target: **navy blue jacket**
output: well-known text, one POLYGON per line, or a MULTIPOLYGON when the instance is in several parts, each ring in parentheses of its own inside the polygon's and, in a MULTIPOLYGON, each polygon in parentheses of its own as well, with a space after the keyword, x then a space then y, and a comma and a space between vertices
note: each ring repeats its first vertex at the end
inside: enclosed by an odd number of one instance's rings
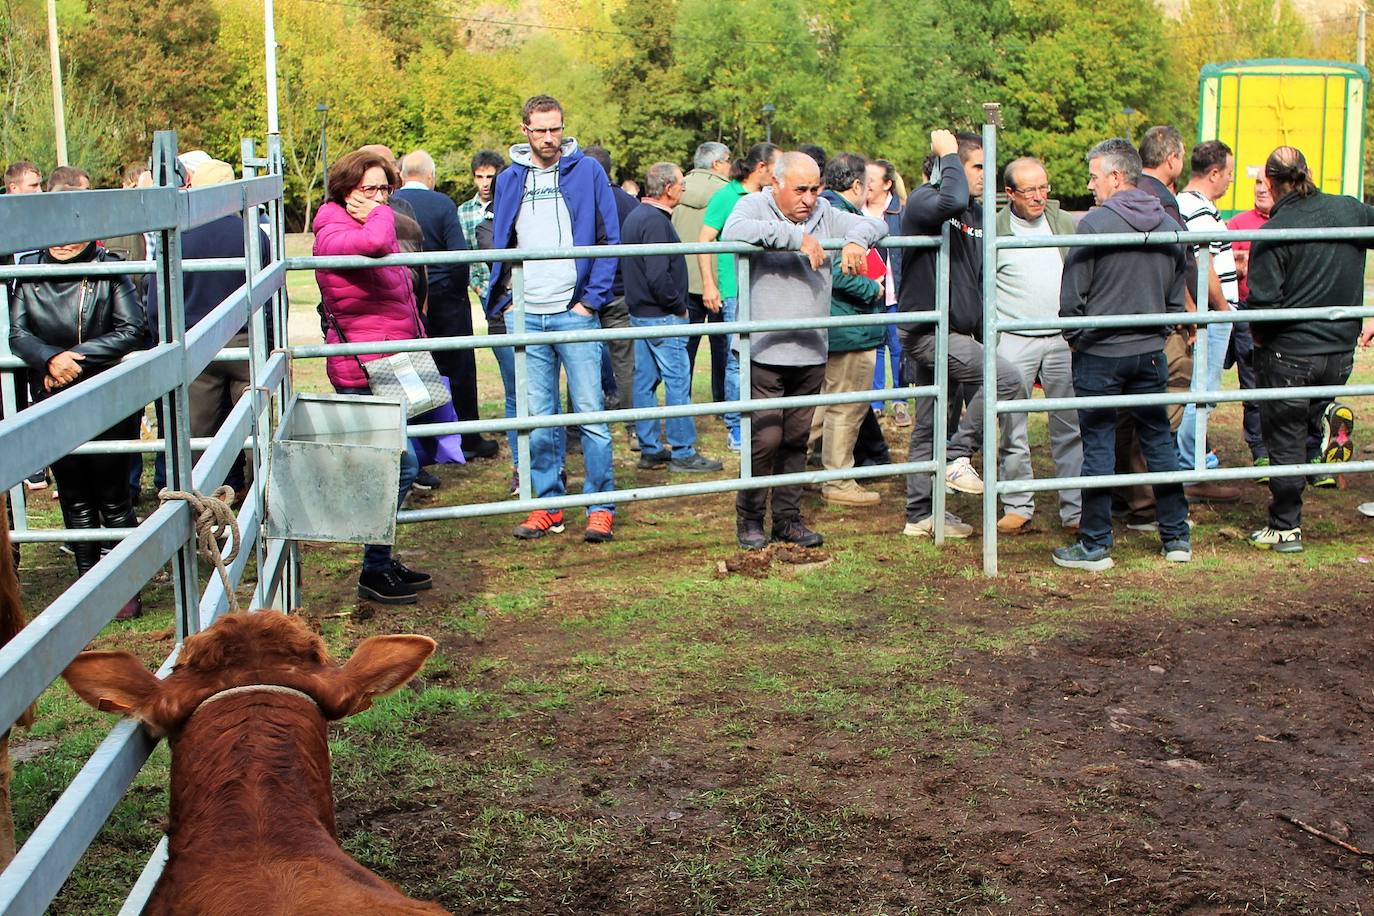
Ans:
MULTIPOLYGON (((624 244, 624 227, 628 216, 638 208, 641 203, 618 186, 612 185, 612 191, 618 216, 618 224, 621 230, 621 240, 624 244)), ((623 260, 617 266, 617 270, 612 288, 612 298, 619 298, 625 295, 623 271, 623 260)))
MULTIPOLYGON (((241 258, 245 256, 244 224, 241 217, 231 214, 185 232, 181 235, 182 257, 186 260, 208 258, 241 258)), ((211 272, 183 273, 183 287, 185 327, 190 329, 245 283, 245 274, 241 269, 211 272)), ((159 310, 156 283, 149 283, 146 313, 149 339, 153 345, 159 341, 159 310)), ((262 267, 266 266, 271 258, 267 235, 258 228, 262 267)), ((266 314, 269 333, 271 327, 270 310, 266 314)))
MULTIPOLYGON (((599 163, 584 156, 574 145, 572 151, 564 153, 558 163, 559 184, 573 224, 573 244, 579 246, 607 245, 620 243, 619 220, 609 180, 599 163)), ((516 246, 515 225, 522 203, 529 165, 515 160, 497 178, 494 190, 492 248, 508 249, 516 246)), ((572 299, 592 311, 597 311, 612 298, 612 290, 617 264, 614 258, 578 258, 576 262, 577 278, 572 299)), ((492 267, 490 290, 485 310, 489 318, 498 317, 510 302, 510 291, 502 288, 507 262, 495 262, 492 267)))
MULTIPOLYGON (((685 314, 688 304, 688 280, 686 259, 682 254, 621 258, 621 270, 624 276, 626 304, 631 315, 646 318, 660 318, 670 315, 685 314)), ((680 239, 671 222, 670 214, 655 205, 646 202, 638 205, 625 221, 622 243, 628 244, 678 243, 680 239)))
MULTIPOLYGON (((453 251, 468 250, 469 245, 459 220, 456 204, 445 194, 425 188, 410 188, 397 190, 392 198, 408 201, 422 230, 425 251, 453 251)), ((468 285, 469 265, 463 264, 446 266, 431 265, 427 269, 429 293, 431 298, 452 296, 456 293, 465 294, 468 285)))

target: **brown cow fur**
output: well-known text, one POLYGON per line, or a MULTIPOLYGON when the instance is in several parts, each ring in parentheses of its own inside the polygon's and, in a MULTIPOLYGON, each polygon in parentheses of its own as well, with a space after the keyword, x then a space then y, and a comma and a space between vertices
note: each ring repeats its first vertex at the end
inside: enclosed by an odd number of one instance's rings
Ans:
MULTIPOLYGON (((0 647, 7 643, 24 627, 25 621, 7 525, 0 524, 0 647)), ((10 794, 12 768, 9 756, 9 730, 8 725, 0 737, 0 869, 4 868, 15 855, 15 837, 10 794)), ((24 726, 32 725, 34 710, 31 705, 14 724, 24 726)), ((4 515, 8 497, 0 491, 0 515, 4 515)))
POLYGON ((229 916, 343 913, 439 915, 447 912, 437 905, 413 900, 351 859, 338 844, 335 829, 326 722, 368 708, 374 698, 399 688, 419 670, 436 645, 419 635, 379 636, 364 640, 344 666, 330 659, 321 640, 295 618, 271 612, 227 615, 208 630, 186 640, 172 675, 160 682, 129 652, 87 652, 79 656, 63 674, 76 693, 96 708, 129 714, 171 740, 172 762, 168 862, 145 911, 152 916, 229 916), (299 690, 315 700, 278 692, 252 691, 217 699, 197 712, 202 701, 229 687, 274 684, 299 690))

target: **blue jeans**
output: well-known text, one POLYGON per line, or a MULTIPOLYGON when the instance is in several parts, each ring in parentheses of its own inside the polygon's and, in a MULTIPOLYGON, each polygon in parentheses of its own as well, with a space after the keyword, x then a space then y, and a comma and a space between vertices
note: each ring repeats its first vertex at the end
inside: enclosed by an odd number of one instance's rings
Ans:
MULTIPOLYGON (((889 387, 887 381, 888 369, 890 365, 892 387, 903 387, 901 345, 898 335, 898 326, 894 324, 887 327, 883 343, 877 348, 876 362, 872 388, 879 389, 889 387)), ((871 405, 874 410, 883 410, 885 401, 874 401, 871 405)), ((884 309, 888 313, 895 313, 898 309, 895 304, 884 309)))
MULTIPOLYGON (((1168 372, 1165 356, 1161 350, 1133 356, 1109 357, 1075 351, 1072 363, 1075 395, 1079 397, 1130 394, 1161 393, 1166 390, 1168 372)), ((1115 473, 1115 451, 1118 410, 1114 408, 1079 409, 1078 414, 1083 453, 1083 476, 1103 476, 1115 473)), ((1138 432, 1140 444, 1149 472, 1178 471, 1178 457, 1165 405, 1130 407, 1138 432)), ((1083 489, 1080 540, 1089 549, 1113 547, 1111 508, 1112 491, 1108 488, 1097 487, 1083 489)), ((1188 508, 1181 483, 1154 485, 1157 518, 1162 542, 1189 541, 1188 508)))
MULTIPOLYGON (((403 415, 402 420, 402 433, 405 450, 401 456, 398 485, 397 510, 403 504, 420 470, 419 463, 411 439, 405 435, 405 419, 403 415)), ((363 572, 383 571, 390 568, 392 561, 392 545, 369 544, 364 547, 363 560, 363 572)), ((343 395, 370 395, 370 388, 336 388, 336 393, 343 395)))
MULTIPOLYGON (((1224 362, 1227 354, 1232 328, 1230 324, 1212 324, 1207 326, 1206 341, 1206 377, 1202 379, 1195 360, 1192 387, 1193 391, 1216 390, 1220 388, 1224 362)), ((1186 404, 1178 431, 1178 448, 1181 468, 1194 469, 1194 455, 1198 406, 1194 404, 1186 404)), ((1210 413, 1211 407, 1203 407, 1210 413)))
MULTIPOLYGON (((514 347, 494 347, 492 351, 497 361, 505 396, 505 418, 512 418, 516 417, 516 391, 514 347)), ((517 462, 517 432, 512 429, 507 432, 508 443, 513 465, 517 462)), ((498 333, 507 333, 503 325, 498 333)))
MULTIPOLYGON (((551 416, 559 413, 559 365, 565 369, 574 410, 580 413, 602 411, 604 402, 601 380, 601 345, 595 342, 536 345, 527 348, 528 384, 532 416, 551 416)), ((539 498, 564 495, 565 487, 559 475, 563 454, 561 429, 546 428, 534 430, 531 435, 531 483, 534 495, 539 498)), ((610 432, 605 422, 580 426, 585 468, 583 493, 605 493, 614 489, 610 432)), ((582 316, 571 310, 547 315, 526 315, 526 328, 531 333, 598 329, 600 325, 596 315, 582 316)), ((588 511, 615 511, 612 504, 589 505, 588 511)))
MULTIPOLYGON (((665 405, 674 406, 691 404, 691 382, 686 336, 635 340, 633 407, 637 409, 657 406, 655 387, 661 380, 665 390, 665 405)), ((695 454, 695 428, 692 416, 666 419, 666 436, 674 458, 688 458, 695 454)), ((659 419, 636 420, 636 430, 644 455, 662 451, 659 439, 659 419)), ((655 318, 641 317, 630 314, 630 327, 659 327, 684 326, 689 322, 685 315, 655 318)))
MULTIPOLYGON (((735 335, 731 335, 726 342, 726 359, 724 377, 724 401, 734 401, 739 399, 740 389, 739 357, 737 352, 735 335)), ((732 322, 737 319, 738 299, 734 297, 722 299, 722 309, 723 321, 732 322)), ((740 415, 737 411, 722 414, 722 420, 728 429, 734 431, 740 428, 740 415)))

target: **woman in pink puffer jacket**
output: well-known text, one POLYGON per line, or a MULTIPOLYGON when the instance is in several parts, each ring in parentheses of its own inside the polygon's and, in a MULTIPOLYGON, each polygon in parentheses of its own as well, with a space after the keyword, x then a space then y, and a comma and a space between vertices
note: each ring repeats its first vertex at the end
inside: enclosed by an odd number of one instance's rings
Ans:
MULTIPOLYGON (((387 203, 391 192, 400 183, 391 162, 375 153, 359 150, 341 157, 330 170, 327 197, 313 223, 315 256, 357 255, 378 257, 399 252, 394 215, 387 203)), ((410 270, 404 266, 315 271, 327 320, 326 343, 340 342, 336 323, 350 343, 411 339, 425 337, 414 298, 410 270)), ((366 545, 357 589, 360 597, 387 604, 415 604, 417 592, 432 587, 432 578, 426 573, 410 570, 393 557, 389 545, 366 545)), ((381 353, 358 356, 334 356, 327 359, 328 377, 339 394, 365 395, 371 391, 361 363, 389 355, 381 353)), ((406 450, 402 457, 398 487, 398 508, 403 503, 420 468, 410 439, 405 436, 406 450)))

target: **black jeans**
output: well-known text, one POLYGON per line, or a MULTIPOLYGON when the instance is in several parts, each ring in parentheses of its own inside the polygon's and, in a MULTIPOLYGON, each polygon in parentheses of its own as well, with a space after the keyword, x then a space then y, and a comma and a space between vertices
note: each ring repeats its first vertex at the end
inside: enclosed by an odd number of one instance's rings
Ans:
MULTIPOLYGON (((814 412, 814 407, 797 408, 757 410, 753 415, 751 451, 753 473, 758 476, 805 472, 807 442, 814 412)), ((822 364, 807 366, 779 366, 753 362, 751 366, 751 397, 757 399, 818 394, 823 384, 826 366, 822 364)), ((738 491, 736 504, 737 519, 763 523, 771 492, 772 524, 776 531, 792 520, 800 520, 802 487, 798 485, 738 491)))
MULTIPOLYGON (((1288 355, 1268 347, 1257 347, 1253 353, 1260 388, 1279 388, 1345 384, 1353 368, 1354 352, 1313 355, 1288 355)), ((1294 465, 1306 463, 1308 459, 1307 441, 1310 428, 1319 422, 1321 412, 1330 401, 1303 399, 1260 401, 1263 438, 1272 462, 1278 465, 1294 465)), ((1272 497, 1269 512, 1270 526, 1276 529, 1284 530, 1301 527, 1302 494, 1306 477, 1272 477, 1269 484, 1272 497)))
MULTIPOLYGON (((1111 357, 1079 352, 1073 354, 1074 389, 1077 397, 1164 393, 1168 379, 1167 360, 1162 350, 1133 356, 1111 357)), ((1118 408, 1078 409, 1083 455, 1083 476, 1111 475, 1116 468, 1118 408)), ((1179 454, 1171 431, 1167 407, 1160 405, 1129 408, 1149 472, 1178 471, 1179 454)), ((1113 547, 1111 508, 1112 494, 1109 488, 1096 487, 1083 489, 1080 540, 1087 548, 1113 547)), ((1162 542, 1188 541, 1187 506, 1182 483, 1155 485, 1156 513, 1162 542)))
MULTIPOLYGON (((708 337, 711 357, 711 381, 712 401, 717 402, 725 401, 724 386, 728 339, 727 335, 713 335, 708 337)), ((722 311, 713 313, 706 309, 701 294, 689 294, 688 316, 690 323, 721 322, 725 319, 722 311)), ((694 377, 695 359, 702 337, 698 336, 688 336, 687 347, 689 362, 689 374, 694 377)))

